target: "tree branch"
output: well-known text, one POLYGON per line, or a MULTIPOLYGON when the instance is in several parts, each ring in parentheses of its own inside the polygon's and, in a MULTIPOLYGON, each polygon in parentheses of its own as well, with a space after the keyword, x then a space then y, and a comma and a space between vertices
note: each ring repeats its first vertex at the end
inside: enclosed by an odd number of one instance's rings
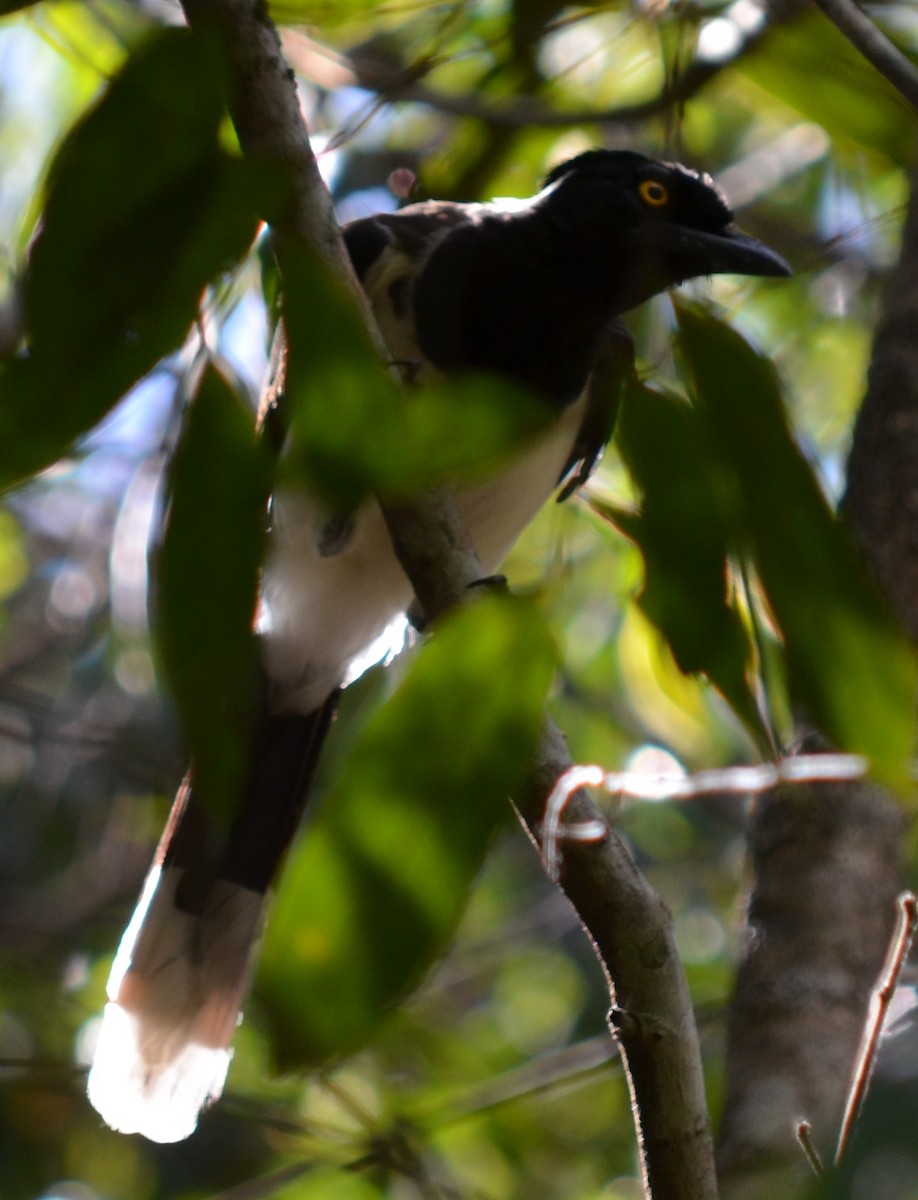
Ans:
MULTIPOLYGON (((779 789, 756 805, 750 835, 755 881, 749 909, 750 946, 739 972, 728 1032, 728 1086, 718 1152, 723 1200, 769 1200, 776 1195, 790 1195, 810 1174, 794 1138, 793 1122, 805 1118, 825 1162, 831 1161, 872 992, 893 923, 907 843, 904 813, 875 784, 817 784, 803 792, 779 789)), ((843 511, 864 555, 905 630, 918 642, 918 169, 916 165, 899 262, 889 278, 883 313, 875 336, 867 390, 855 425, 843 511)))
MULTIPOLYGON (((609 975, 614 1008, 612 1024, 627 1059, 646 1176, 652 1195, 669 1200, 715 1200, 716 1189, 697 1038, 686 981, 675 949, 668 910, 637 869, 621 841, 610 831, 603 841, 571 845, 562 863, 561 883, 578 912, 609 975)), ((320 178, 297 103, 292 78, 281 56, 277 35, 262 6, 253 0, 183 0, 190 24, 217 21, 226 39, 237 85, 233 114, 245 153, 282 160, 292 168, 298 183, 294 204, 279 230, 281 237, 299 237, 343 270, 365 315, 368 308, 347 267, 329 196, 320 178)), ((428 619, 433 620, 465 600, 469 587, 484 575, 450 495, 441 493, 385 509, 394 546, 428 619)), ((529 788, 519 809, 537 845, 546 801, 557 779, 571 764, 561 733, 548 722, 529 788)), ((591 798, 582 791, 571 798, 567 809, 572 820, 605 820, 591 798)))
POLYGON ((889 279, 884 307, 875 337, 866 394, 858 414, 848 463, 847 488, 842 508, 862 550, 896 615, 914 642, 918 643, 918 165, 916 161, 899 260, 889 279))
POLYGON ((371 43, 341 55, 297 30, 283 31, 284 48, 292 61, 321 86, 334 86, 343 80, 377 94, 382 102, 416 102, 452 116, 473 118, 494 129, 566 128, 577 124, 629 128, 665 113, 691 99, 713 79, 756 46, 769 28, 765 27, 747 35, 734 55, 722 61, 695 60, 681 73, 668 80, 657 95, 635 104, 597 108, 557 109, 536 96, 515 96, 492 99, 475 90, 458 93, 445 92, 423 81, 423 76, 432 64, 426 64, 423 73, 371 43))
POLYGON ((862 55, 892 84, 914 109, 918 112, 918 70, 851 0, 815 0, 818 6, 862 55))
POLYGON ((727 1030, 727 1088, 718 1143, 718 1163, 722 1200, 762 1200, 796 1196, 811 1179, 811 1169, 797 1141, 796 1126, 803 1120, 810 1126, 813 1145, 826 1163, 832 1160, 870 998, 893 923, 902 849, 902 817, 880 788, 870 783, 822 783, 778 788, 759 799, 753 812, 749 834, 753 887, 749 903, 747 949, 738 973, 727 1030))

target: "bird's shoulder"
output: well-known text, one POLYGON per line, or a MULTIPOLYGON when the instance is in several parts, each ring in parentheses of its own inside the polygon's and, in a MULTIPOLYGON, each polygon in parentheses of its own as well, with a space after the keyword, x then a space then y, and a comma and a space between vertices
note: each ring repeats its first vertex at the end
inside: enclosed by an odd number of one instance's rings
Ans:
POLYGON ((357 276, 364 285, 374 268, 379 268, 382 259, 401 259, 418 270, 447 236, 460 227, 471 225, 480 220, 486 205, 446 201, 425 201, 410 205, 394 213, 381 213, 351 221, 343 227, 344 240, 357 276))
MULTIPOLYGON (((344 240, 357 276, 372 306, 375 318, 394 362, 400 369, 406 382, 418 382, 437 373, 429 356, 419 346, 415 307, 415 288, 432 257, 445 243, 478 225, 486 206, 443 201, 426 201, 409 206, 395 213, 385 213, 352 221, 343 228, 344 240)), ((450 303, 440 292, 441 303, 450 303)))

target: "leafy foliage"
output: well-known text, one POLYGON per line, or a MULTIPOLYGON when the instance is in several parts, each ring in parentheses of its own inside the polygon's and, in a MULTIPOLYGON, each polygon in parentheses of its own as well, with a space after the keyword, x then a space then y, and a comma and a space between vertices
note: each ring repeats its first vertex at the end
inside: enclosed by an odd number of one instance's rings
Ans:
POLYGON ((710 438, 717 444, 721 460, 733 466, 735 494, 742 499, 736 527, 750 538, 759 575, 785 640, 791 686, 813 721, 842 747, 866 754, 879 775, 902 786, 907 784, 916 741, 913 708, 918 672, 914 651, 887 612, 839 522, 830 511, 808 465, 790 437, 781 403, 781 390, 773 365, 728 327, 683 304, 679 308, 680 343, 692 375, 696 398, 706 415, 710 438))
POLYGON ((253 630, 259 569, 267 532, 267 505, 271 481, 271 462, 264 444, 256 438, 252 413, 212 366, 206 368, 197 389, 171 463, 168 494, 169 507, 158 562, 157 639, 165 673, 178 708, 198 791, 204 804, 230 822, 243 783, 251 713, 259 693, 258 658, 253 630), (219 604, 214 603, 214 589, 219 588, 219 604))
POLYGON ((4 447, 0 484, 6 486, 56 461, 166 354, 179 347, 196 315, 204 288, 217 274, 239 259, 253 239, 257 220, 256 199, 265 200, 265 187, 250 165, 229 157, 218 144, 226 96, 226 72, 216 44, 176 30, 159 36, 137 54, 61 146, 50 176, 41 225, 31 252, 24 288, 26 354, 7 360, 0 369, 0 426, 4 447))
POLYGON ((287 1066, 321 1059, 363 1043, 397 999, 422 977, 457 926, 470 885, 498 828, 508 820, 507 800, 522 783, 537 742, 554 659, 551 642, 538 616, 524 605, 496 598, 478 601, 440 626, 388 703, 369 722, 349 753, 347 769, 323 804, 288 869, 271 917, 260 978, 279 1036, 274 1046, 287 1066))
POLYGON ((677 396, 634 383, 628 390, 617 434, 623 456, 643 496, 639 512, 629 512, 596 502, 597 509, 640 546, 645 564, 645 582, 640 598, 641 607, 667 640, 681 671, 705 675, 717 686, 764 746, 768 745, 769 731, 763 727, 750 677, 753 654, 749 633, 728 593, 728 570, 737 531, 735 487, 728 468, 715 451, 705 417, 677 396))
POLYGON ((769 607, 757 621, 761 632, 776 620, 783 644, 792 701, 841 749, 866 754, 878 775, 903 788, 907 784, 916 733, 911 701, 918 686, 918 668, 912 648, 890 617, 839 521, 832 515, 811 470, 793 441, 784 412, 781 386, 772 364, 727 325, 696 307, 678 303, 680 346, 685 357, 693 403, 637 384, 631 385, 618 431, 619 445, 643 497, 637 513, 596 502, 595 507, 640 545, 646 574, 640 605, 667 640, 682 671, 702 673, 714 683, 767 751, 770 735, 756 704, 762 689, 755 679, 755 647, 742 611, 729 587, 731 564, 745 560, 761 582, 769 607))
MULTIPOLYGON (((229 1095, 188 1145, 165 1150, 100 1130, 71 1063, 101 1006, 109 960, 181 768, 172 725, 154 687, 144 610, 144 539, 176 394, 192 394, 172 475, 171 516, 160 568, 160 659, 207 787, 232 790, 252 659, 250 624, 268 478, 249 415, 267 341, 253 242, 259 218, 283 197, 283 184, 230 149, 225 70, 215 46, 183 30, 161 29, 162 8, 115 1, 0 4, 1 244, 24 245, 40 195, 42 214, 27 261, 4 261, 0 293, 0 485, 31 479, 2 514, 0 664, 3 679, 0 1048, 7 1064, 0 1100, 4 1196, 169 1200, 202 1195, 351 1196, 634 1197, 637 1182, 626 1085, 605 1056, 606 987, 563 900, 551 891, 505 809, 533 739, 558 637, 563 665, 551 701, 580 762, 709 766, 746 757, 782 723, 779 675, 842 744, 866 751, 886 777, 898 778, 911 742, 914 665, 870 593, 805 460, 837 489, 850 419, 860 397, 880 279, 895 247, 914 118, 818 14, 796 9, 487 2, 425 5, 354 0, 278 0, 269 10, 282 22, 308 120, 344 218, 395 202, 380 186, 397 166, 419 174, 418 196, 527 195, 560 157, 606 140, 702 166, 724 184, 743 224, 794 260, 796 281, 756 284, 721 278, 708 285, 736 328, 775 359, 791 386, 785 418, 768 364, 720 323, 683 308, 676 363, 669 305, 652 305, 630 317, 645 382, 626 394, 618 438, 591 484, 595 503, 634 543, 575 501, 546 510, 505 568, 528 604, 478 603, 424 646, 393 696, 366 718, 372 679, 351 690, 338 723, 338 757, 306 840, 293 853, 271 921, 257 992, 239 1036, 229 1095), (196 323, 213 362, 194 385, 202 357, 176 353, 196 323), (270 1067, 322 1060, 321 1072, 278 1079, 270 1067), (23 336, 6 336, 19 299, 23 336), (745 593, 734 570, 750 562, 745 593)), ((538 426, 539 414, 492 383, 418 395, 406 408, 334 284, 303 260, 285 278, 299 446, 281 470, 345 509, 368 490, 408 489, 498 458, 538 426)), ((637 860, 666 897, 704 1025, 714 1099, 722 1076, 718 1033, 732 968, 741 813, 723 801, 616 808, 637 860)), ((869 1180, 916 1176, 906 1120, 862 1155, 869 1180)), ((901 2, 884 11, 904 31, 913 13, 901 2)))

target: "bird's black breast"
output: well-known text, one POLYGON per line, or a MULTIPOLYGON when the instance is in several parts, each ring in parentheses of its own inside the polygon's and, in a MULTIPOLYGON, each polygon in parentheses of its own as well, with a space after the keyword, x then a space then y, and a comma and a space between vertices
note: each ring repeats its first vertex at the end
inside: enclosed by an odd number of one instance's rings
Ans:
POLYGON ((426 354, 444 370, 470 369, 498 372, 535 391, 561 407, 574 401, 584 388, 606 319, 605 308, 585 279, 579 288, 575 247, 568 247, 534 216, 487 215, 454 231, 438 245, 415 284, 414 298, 419 343, 426 354))

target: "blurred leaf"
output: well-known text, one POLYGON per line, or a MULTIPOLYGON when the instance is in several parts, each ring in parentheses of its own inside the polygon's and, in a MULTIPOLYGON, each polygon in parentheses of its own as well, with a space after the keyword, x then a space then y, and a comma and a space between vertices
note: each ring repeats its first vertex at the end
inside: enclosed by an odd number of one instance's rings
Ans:
POLYGON ((370 16, 379 14, 378 0, 271 0, 269 7, 272 19, 277 23, 299 25, 308 24, 323 29, 331 29, 342 23, 362 15, 370 16))
POLYGON ((775 25, 756 51, 737 60, 736 69, 810 120, 815 121, 842 144, 854 143, 905 167, 913 160, 914 115, 906 101, 821 13, 812 12, 792 23, 775 25))
POLYGON ((197 795, 217 813, 231 813, 245 768, 249 711, 257 692, 257 651, 252 626, 257 594, 258 570, 265 540, 267 499, 270 487, 270 460, 255 432, 253 414, 214 367, 207 367, 191 406, 171 465, 169 512, 158 564, 157 641, 168 681, 178 708, 193 765, 197 795))
POLYGON ((811 718, 840 749, 866 754, 877 774, 892 783, 904 783, 915 748, 914 704, 918 674, 914 651, 889 616, 881 598, 866 578, 864 567, 790 434, 782 405, 781 386, 772 363, 749 346, 738 333, 714 317, 680 301, 677 308, 681 344, 699 401, 724 460, 733 463, 760 578, 784 636, 792 692, 811 718))
POLYGON ((402 390, 385 370, 369 340, 356 306, 340 281, 309 251, 287 249, 284 266, 285 292, 284 307, 289 346, 287 394, 293 401, 294 434, 287 469, 293 476, 317 489, 329 502, 349 507, 369 491, 401 496, 456 476, 484 475, 549 420, 547 406, 509 382, 493 377, 465 377, 402 390))
POLYGON ((665 637, 682 672, 704 674, 716 685, 764 749, 770 745, 770 736, 759 713, 748 672, 753 656, 749 636, 737 610, 728 601, 728 559, 735 545, 740 503, 728 471, 722 466, 703 417, 680 398, 632 381, 626 385, 617 434, 619 448, 642 497, 639 513, 617 512, 595 499, 592 505, 639 546, 645 562, 645 581, 639 600, 642 610, 665 637))
POLYGON ((229 158, 218 147, 226 90, 224 67, 212 42, 174 29, 149 42, 130 60, 94 108, 64 141, 52 170, 42 223, 31 256, 24 289, 29 356, 8 362, 0 375, 0 434, 4 445, 0 487, 50 464, 67 450, 74 439, 94 426, 123 393, 183 340, 196 316, 202 293, 210 279, 239 259, 254 237, 258 208, 272 201, 278 180, 252 164, 229 158))
POLYGON ((275 1030, 278 1056, 287 1065, 318 1061, 356 1046, 370 1035, 390 1006, 418 982, 453 933, 472 882, 497 827, 509 815, 508 799, 521 784, 537 742, 555 654, 541 621, 527 605, 489 596, 472 604, 439 625, 390 702, 369 721, 353 750, 348 765, 287 868, 269 925, 259 979, 275 1030))

